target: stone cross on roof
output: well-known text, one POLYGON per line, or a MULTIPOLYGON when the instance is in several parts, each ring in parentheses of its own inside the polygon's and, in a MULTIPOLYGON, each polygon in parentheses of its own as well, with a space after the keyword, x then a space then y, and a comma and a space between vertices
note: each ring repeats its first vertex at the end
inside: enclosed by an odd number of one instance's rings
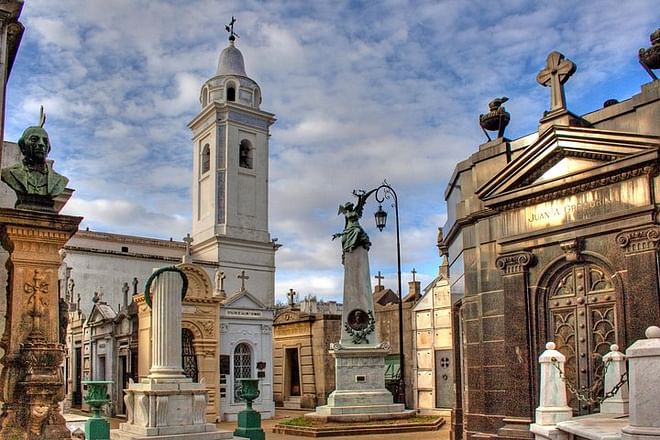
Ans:
POLYGON ((250 277, 246 275, 244 270, 242 270, 240 275, 237 276, 238 279, 241 279, 241 291, 245 291, 245 280, 249 279, 250 277))
POLYGON ((298 294, 293 290, 295 289, 289 289, 289 291, 287 294, 289 306, 293 306, 295 302, 295 296, 298 294))
POLYGON ((132 282, 133 288, 133 295, 136 295, 138 292, 138 281, 137 277, 134 277, 132 282))
POLYGON ((217 269, 216 274, 216 291, 221 292, 225 291, 224 290, 224 281, 226 277, 225 273, 219 269, 217 269))
POLYGON ((130 290, 130 288, 128 282, 125 282, 122 287, 123 297, 123 306, 126 307, 127 307, 128 301, 128 294, 130 290))
POLYGON ((551 88, 551 106, 550 111, 562 109, 566 109, 565 95, 563 85, 577 69, 576 65, 557 51, 553 51, 548 55, 546 67, 537 74, 537 82, 543 86, 551 88))
POLYGON ((415 282, 416 280, 416 274, 417 272, 415 268, 413 268, 411 272, 413 277, 413 280, 411 281, 415 282))
POLYGON ((376 278, 378 283, 377 287, 382 287, 381 282, 384 278, 381 274, 380 270, 379 272, 378 270, 378 275, 377 275, 373 278, 376 278))
POLYGON ((193 239, 190 235, 190 233, 188 233, 184 238, 183 236, 183 241, 186 245, 186 252, 183 256, 182 261, 184 263, 192 263, 192 245, 193 239))

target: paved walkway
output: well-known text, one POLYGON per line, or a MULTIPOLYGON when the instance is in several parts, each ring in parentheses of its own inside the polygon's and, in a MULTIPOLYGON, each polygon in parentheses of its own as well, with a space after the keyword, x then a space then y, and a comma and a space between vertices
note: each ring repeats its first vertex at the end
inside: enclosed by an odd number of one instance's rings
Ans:
MULTIPOLYGON (((322 437, 318 439, 337 440, 341 439, 344 440, 409 440, 449 440, 449 421, 446 417, 446 424, 438 431, 415 432, 409 433, 379 434, 360 435, 359 428, 356 428, 356 434, 352 436, 340 436, 322 437)), ((304 411, 286 410, 277 409, 275 418, 262 421, 262 426, 266 434, 266 440, 280 440, 285 439, 296 440, 310 440, 314 438, 272 433, 272 428, 275 424, 284 419, 303 415, 304 411)), ((216 424, 219 430, 229 431, 233 432, 236 427, 236 422, 223 422, 216 424)), ((118 428, 123 419, 113 418, 110 421, 112 429, 118 428)))

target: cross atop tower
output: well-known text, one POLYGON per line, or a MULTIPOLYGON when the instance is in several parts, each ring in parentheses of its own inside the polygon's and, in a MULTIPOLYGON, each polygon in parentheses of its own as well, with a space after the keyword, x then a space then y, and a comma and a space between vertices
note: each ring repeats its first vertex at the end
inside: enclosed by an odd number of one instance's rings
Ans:
POLYGON ((240 38, 234 31, 234 23, 237 21, 233 15, 229 24, 225 26, 227 32, 231 33, 230 34, 229 40, 233 42, 236 38, 240 38))
POLYGON ((540 71, 536 78, 538 83, 545 87, 551 87, 551 106, 550 111, 566 109, 565 95, 563 85, 572 75, 577 69, 576 65, 562 54, 554 50, 548 55, 546 67, 540 71))
POLYGON ((381 280, 385 279, 384 278, 381 274, 381 273, 379 270, 378 273, 374 278, 376 278, 378 283, 377 287, 382 287, 381 280))
POLYGON ((416 274, 417 272, 415 268, 413 268, 411 272, 413 277, 413 280, 411 281, 415 282, 416 280, 416 274))
POLYGON ((240 275, 237 276, 238 279, 241 279, 241 291, 245 291, 245 280, 249 279, 250 277, 246 275, 245 274, 245 270, 242 270, 240 275))

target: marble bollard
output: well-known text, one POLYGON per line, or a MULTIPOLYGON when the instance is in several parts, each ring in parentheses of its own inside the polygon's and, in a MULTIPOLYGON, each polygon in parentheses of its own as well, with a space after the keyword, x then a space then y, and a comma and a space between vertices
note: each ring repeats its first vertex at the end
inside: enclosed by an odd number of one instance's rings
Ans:
POLYGON ((557 429, 557 423, 572 419, 572 409, 567 403, 566 386, 560 375, 559 371, 553 362, 564 372, 565 356, 555 349, 556 345, 552 342, 547 342, 545 351, 539 356, 540 370, 540 387, 539 406, 536 410, 535 422, 530 427, 530 431, 535 434, 535 439, 563 440, 568 438, 567 434, 557 429))
MULTIPOLYGON (((603 357, 603 362, 608 365, 604 380, 604 392, 609 392, 617 385, 626 372, 626 358, 624 354, 619 351, 618 345, 612 344, 610 352, 603 357)), ((626 381, 613 396, 603 401, 600 407, 600 412, 604 413, 621 415, 628 414, 629 408, 629 402, 628 398, 629 394, 628 384, 626 381)))
POLYGON ((641 440, 660 439, 660 388, 660 345, 660 328, 656 326, 651 326, 645 332, 647 339, 641 339, 632 344, 626 351, 626 355, 629 365, 629 390, 630 394, 629 409, 629 425, 621 430, 621 440, 641 440))

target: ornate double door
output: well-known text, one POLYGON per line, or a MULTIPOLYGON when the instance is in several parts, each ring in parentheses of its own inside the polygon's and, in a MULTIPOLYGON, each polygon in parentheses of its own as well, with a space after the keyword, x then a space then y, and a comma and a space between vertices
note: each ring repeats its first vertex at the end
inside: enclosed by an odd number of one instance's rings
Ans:
MULTIPOLYGON (((584 390, 589 388, 593 397, 602 396, 603 390, 602 382, 603 366, 602 358, 610 349, 610 345, 616 343, 616 329, 617 321, 616 292, 611 280, 611 275, 598 265, 584 262, 571 265, 561 271, 550 288, 547 307, 548 313, 548 321, 547 334, 554 337, 557 349, 566 356, 565 377, 573 387, 584 390)), ((569 404, 576 414, 587 414, 598 411, 598 404, 581 401, 574 393, 568 391, 569 404)))

